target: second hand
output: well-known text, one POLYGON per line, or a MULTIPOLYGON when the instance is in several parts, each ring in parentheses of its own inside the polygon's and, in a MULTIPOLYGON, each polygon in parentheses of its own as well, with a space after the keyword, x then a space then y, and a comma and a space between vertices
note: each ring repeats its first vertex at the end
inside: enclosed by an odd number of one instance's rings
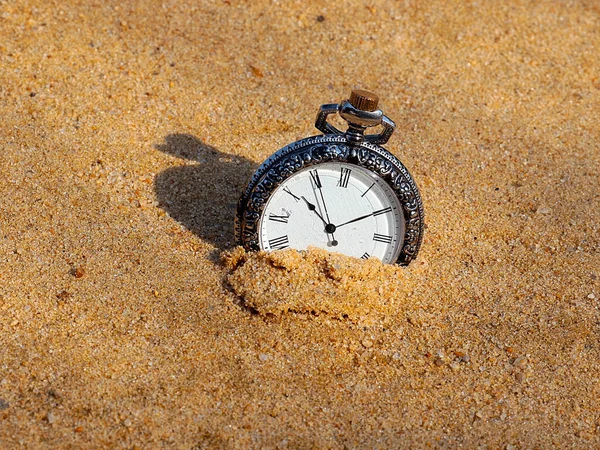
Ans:
MULTIPOLYGON (((334 233, 335 229, 335 225, 332 224, 329 216, 326 204, 324 198, 322 190, 322 184, 317 170, 309 172, 311 177, 311 181, 313 185, 313 193, 315 186, 319 191, 327 222, 325 229, 325 231, 329 237, 331 233, 331 240, 330 242, 331 246, 337 246, 338 242, 335 238, 334 233)), ((319 204, 318 200, 315 194, 315 200, 317 200, 317 205, 319 204)))

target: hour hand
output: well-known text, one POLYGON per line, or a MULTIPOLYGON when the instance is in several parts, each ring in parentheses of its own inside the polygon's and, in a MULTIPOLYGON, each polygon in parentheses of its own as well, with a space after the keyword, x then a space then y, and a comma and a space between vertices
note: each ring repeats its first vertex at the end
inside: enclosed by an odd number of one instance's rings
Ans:
POLYGON ((310 202, 303 196, 301 198, 305 201, 307 205, 309 210, 315 212, 315 213, 322 221, 326 226, 327 224, 327 223, 321 215, 316 209, 316 206, 310 202))

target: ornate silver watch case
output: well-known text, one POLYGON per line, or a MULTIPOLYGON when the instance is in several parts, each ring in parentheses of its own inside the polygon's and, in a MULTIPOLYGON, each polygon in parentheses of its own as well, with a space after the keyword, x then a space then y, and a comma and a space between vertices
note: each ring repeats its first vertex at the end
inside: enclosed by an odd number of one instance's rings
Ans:
POLYGON ((337 104, 326 104, 321 106, 317 115, 315 127, 325 134, 302 139, 283 147, 267 159, 257 170, 239 200, 235 225, 235 236, 238 244, 251 251, 261 250, 259 235, 259 226, 264 208, 271 195, 281 183, 302 169, 327 162, 340 162, 360 166, 367 169, 381 178, 392 188, 402 207, 404 220, 404 234, 400 252, 396 264, 407 265, 417 256, 422 240, 424 225, 424 212, 421 198, 416 185, 405 166, 392 154, 381 146, 388 141, 395 129, 395 123, 377 109, 378 97, 368 91, 354 90, 349 99, 337 104), (329 116, 338 113, 348 124, 348 130, 340 131, 327 121, 329 116), (382 125, 382 131, 377 134, 365 134, 367 128, 382 125))

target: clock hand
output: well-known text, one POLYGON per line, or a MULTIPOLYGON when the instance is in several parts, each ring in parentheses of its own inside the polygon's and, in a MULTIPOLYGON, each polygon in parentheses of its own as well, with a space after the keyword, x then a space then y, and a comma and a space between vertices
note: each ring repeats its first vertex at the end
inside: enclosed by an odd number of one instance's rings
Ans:
POLYGON ((303 196, 300 197, 305 201, 307 205, 309 210, 315 212, 315 213, 321 220, 326 226, 328 225, 324 218, 321 215, 316 209, 316 206, 308 201, 304 196, 303 196))
POLYGON ((338 228, 344 225, 345 225, 359 221, 369 217, 373 216, 374 213, 373 212, 366 215, 364 215, 346 222, 336 226, 336 228, 338 228))
POLYGON ((336 228, 338 228, 344 225, 345 225, 359 221, 372 216, 374 217, 380 215, 388 213, 392 213, 392 208, 393 207, 390 206, 374 211, 370 213, 356 218, 336 226, 336 228))
POLYGON ((315 187, 319 190, 320 195, 322 204, 325 211, 325 215, 327 219, 327 223, 331 225, 331 221, 329 217, 328 212, 324 198, 322 190, 322 185, 317 169, 309 171, 311 184, 314 193, 315 193, 315 198, 318 204, 319 202, 315 192, 315 187))
POLYGON ((308 201, 304 196, 300 197, 305 201, 307 205, 309 210, 314 212, 321 220, 325 225, 325 231, 328 235, 331 234, 331 240, 329 243, 333 246, 337 246, 338 242, 333 235, 333 231, 335 231, 335 225, 327 223, 320 213, 316 210, 316 206, 308 201))
POLYGON ((335 238, 334 234, 336 227, 331 221, 329 217, 328 212, 324 198, 322 190, 322 184, 317 170, 312 170, 308 173, 310 173, 311 184, 315 198, 318 205, 319 203, 317 196, 315 192, 315 188, 319 189, 322 204, 327 218, 327 222, 321 217, 325 224, 325 231, 328 235, 331 234, 331 241, 328 243, 333 246, 337 246, 338 242, 335 238))
MULTIPOLYGON (((336 229, 336 225, 332 224, 329 218, 327 208, 324 200, 323 193, 321 189, 321 185, 319 183, 318 187, 321 199, 325 212, 327 218, 327 222, 325 225, 325 231, 328 235, 328 238, 331 234, 331 239, 329 243, 332 246, 337 246, 338 242, 335 238, 334 233, 336 229)), ((321 218, 323 221, 322 217, 321 218)))
POLYGON ((328 223, 331 223, 326 205, 321 187, 319 187, 319 191, 321 199, 325 212, 328 223))

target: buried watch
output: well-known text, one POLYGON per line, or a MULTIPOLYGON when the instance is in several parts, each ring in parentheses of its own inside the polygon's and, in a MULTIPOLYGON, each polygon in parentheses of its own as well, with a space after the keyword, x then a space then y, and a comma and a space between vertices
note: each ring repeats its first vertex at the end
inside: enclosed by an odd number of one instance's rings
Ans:
POLYGON ((327 104, 320 107, 315 126, 325 134, 303 139, 285 146, 272 155, 258 168, 239 200, 235 225, 235 231, 237 242, 248 250, 275 250, 287 248, 302 250, 311 245, 358 258, 378 258, 385 263, 406 265, 416 257, 422 240, 424 221, 423 205, 416 185, 408 171, 398 159, 380 145, 387 143, 396 126, 377 106, 379 98, 373 93, 362 90, 353 90, 349 99, 337 104, 327 104), (329 115, 338 113, 349 125, 346 131, 339 130, 327 121, 329 115), (382 129, 379 134, 365 134, 367 128, 380 125, 382 129))

